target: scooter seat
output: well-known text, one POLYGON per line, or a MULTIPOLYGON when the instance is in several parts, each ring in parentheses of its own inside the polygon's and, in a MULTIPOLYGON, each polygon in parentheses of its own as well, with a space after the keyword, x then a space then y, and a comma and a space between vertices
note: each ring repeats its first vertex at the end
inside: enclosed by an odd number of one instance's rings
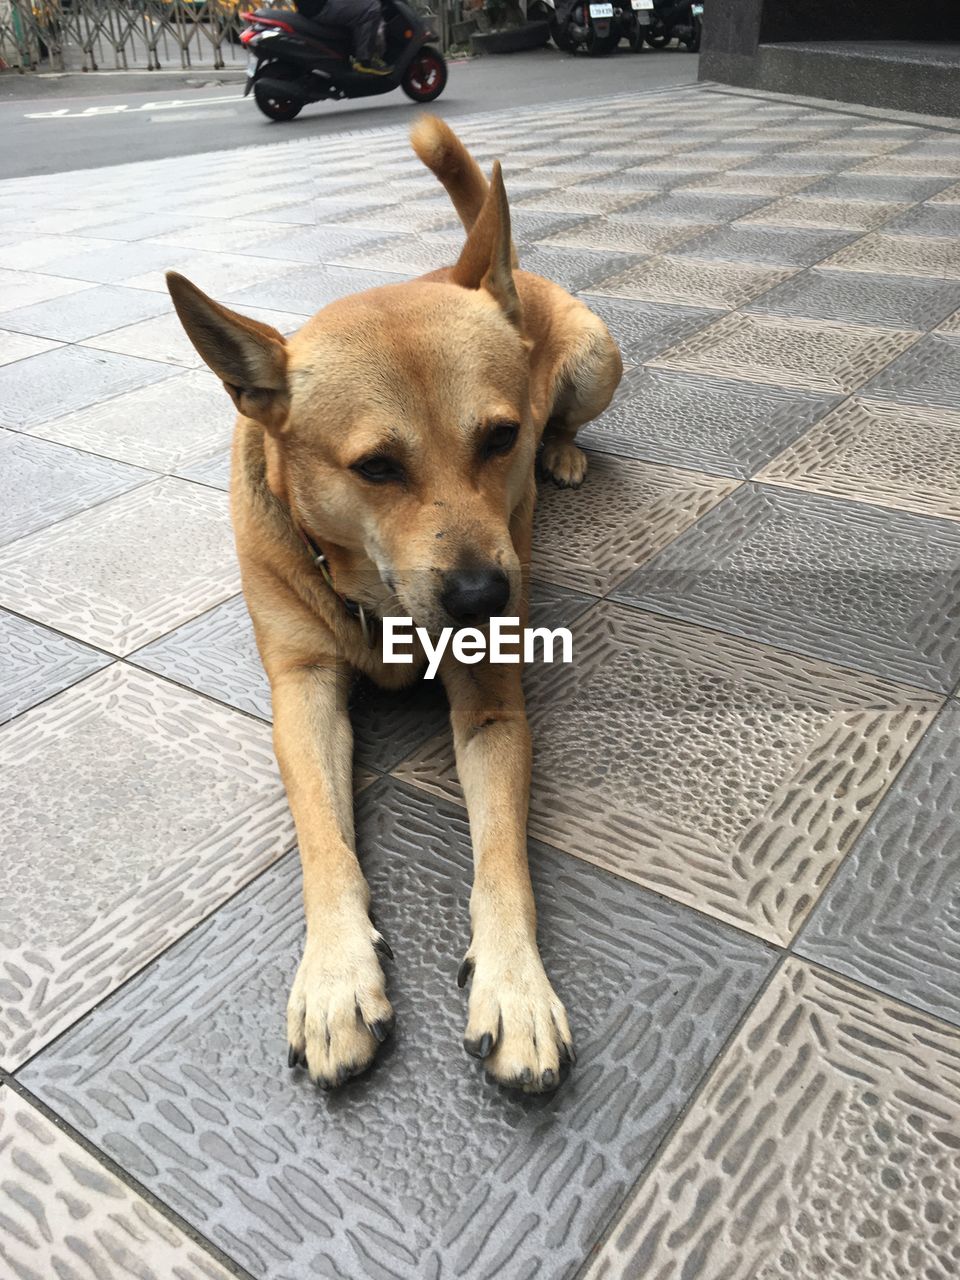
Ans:
POLYGON ((307 18, 300 14, 291 10, 271 9, 264 8, 256 11, 255 15, 282 21, 300 35, 306 38, 332 40, 330 39, 343 39, 348 29, 342 26, 336 26, 307 18))

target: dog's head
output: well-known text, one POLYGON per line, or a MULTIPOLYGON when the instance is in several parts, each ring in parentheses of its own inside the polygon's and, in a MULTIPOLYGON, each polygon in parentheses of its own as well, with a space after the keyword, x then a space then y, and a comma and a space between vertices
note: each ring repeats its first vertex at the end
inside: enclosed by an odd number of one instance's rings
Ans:
POLYGON ((241 414, 264 428, 271 488, 289 508, 293 520, 323 548, 336 547, 339 589, 382 611, 407 614, 431 632, 451 623, 474 623, 517 610, 521 570, 510 532, 510 517, 529 492, 536 443, 530 409, 529 354, 512 267, 509 213, 499 165, 456 267, 433 278, 384 287, 348 297, 325 308, 291 338, 218 305, 183 277, 171 273, 167 280, 179 317, 198 352, 222 381, 241 414))

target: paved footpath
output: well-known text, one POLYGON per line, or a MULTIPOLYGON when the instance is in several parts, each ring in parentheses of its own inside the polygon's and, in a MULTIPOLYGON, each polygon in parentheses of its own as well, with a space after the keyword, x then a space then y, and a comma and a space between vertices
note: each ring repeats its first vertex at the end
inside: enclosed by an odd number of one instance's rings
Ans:
POLYGON ((957 1274, 960 1233, 960 774, 960 152, 960 132, 703 87, 476 118, 461 127, 483 161, 503 157, 523 265, 579 292, 611 325, 629 368, 613 408, 586 431, 592 468, 581 492, 544 491, 537 515, 536 615, 575 628, 575 664, 528 672, 536 761, 530 826, 544 956, 574 1025, 581 1063, 555 1097, 517 1098, 490 1086, 460 1048, 465 1003, 453 980, 468 936, 469 841, 436 691, 392 698, 356 692, 358 839, 380 921, 397 954, 388 974, 399 1030, 372 1073, 329 1096, 286 1067, 283 1011, 302 936, 294 836, 271 752, 268 700, 240 593, 227 514, 228 401, 179 333, 162 287, 162 270, 176 267, 220 299, 289 331, 331 298, 449 262, 461 240, 445 198, 408 152, 401 129, 115 168, 0 184, 0 655, 0 792, 5 822, 0 989, 0 1275, 361 1280, 632 1278, 896 1280, 957 1274))

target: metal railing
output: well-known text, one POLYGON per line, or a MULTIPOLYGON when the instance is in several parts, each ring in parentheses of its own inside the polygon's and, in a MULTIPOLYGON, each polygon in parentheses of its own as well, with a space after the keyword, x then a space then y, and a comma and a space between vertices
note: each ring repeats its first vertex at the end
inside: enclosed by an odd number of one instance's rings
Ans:
POLYGON ((244 61, 243 49, 239 42, 240 12, 254 6, 239 0, 0 0, 0 66, 18 70, 78 71, 177 68, 221 68, 244 61))
MULTIPOLYGON (((246 55, 239 40, 241 12, 259 7, 258 0, 0 0, 0 70, 39 71, 67 71, 183 69, 217 69, 242 66, 246 55)), ((417 8, 441 12, 446 30, 452 0, 415 1, 417 8)), ((268 0, 272 8, 294 8, 292 0, 268 0)))

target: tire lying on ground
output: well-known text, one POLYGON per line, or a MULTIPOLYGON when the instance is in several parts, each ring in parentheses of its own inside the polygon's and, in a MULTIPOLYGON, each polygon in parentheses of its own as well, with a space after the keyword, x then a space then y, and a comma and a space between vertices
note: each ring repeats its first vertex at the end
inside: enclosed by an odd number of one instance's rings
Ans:
POLYGON ((548 21, 533 21, 519 28, 473 34, 470 39, 471 49, 476 54, 496 54, 523 51, 546 46, 550 33, 548 21))

